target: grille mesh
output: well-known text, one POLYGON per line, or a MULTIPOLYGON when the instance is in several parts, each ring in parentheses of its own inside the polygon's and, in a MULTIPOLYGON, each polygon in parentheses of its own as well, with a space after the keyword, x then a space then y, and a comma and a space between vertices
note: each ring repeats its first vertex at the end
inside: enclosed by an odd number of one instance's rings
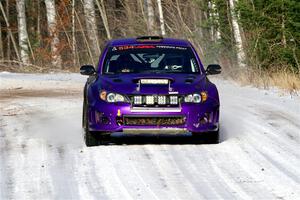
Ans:
POLYGON ((124 125, 181 125, 185 123, 185 119, 183 116, 167 117, 149 117, 125 116, 124 119, 124 125))

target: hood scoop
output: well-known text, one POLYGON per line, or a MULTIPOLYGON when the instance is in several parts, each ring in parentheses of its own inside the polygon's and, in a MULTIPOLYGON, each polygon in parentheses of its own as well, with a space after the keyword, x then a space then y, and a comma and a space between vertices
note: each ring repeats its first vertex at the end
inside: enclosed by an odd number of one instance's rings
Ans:
POLYGON ((148 78, 139 78, 133 79, 133 83, 134 81, 137 85, 136 91, 144 93, 166 93, 172 90, 170 86, 171 82, 172 84, 173 79, 169 78, 150 78, 146 77, 148 78))
POLYGON ((148 77, 141 77, 137 78, 134 78, 132 81, 135 83, 143 85, 169 85, 169 84, 174 82, 174 79, 169 77, 168 78, 162 77, 159 78, 155 77, 156 78, 148 77))

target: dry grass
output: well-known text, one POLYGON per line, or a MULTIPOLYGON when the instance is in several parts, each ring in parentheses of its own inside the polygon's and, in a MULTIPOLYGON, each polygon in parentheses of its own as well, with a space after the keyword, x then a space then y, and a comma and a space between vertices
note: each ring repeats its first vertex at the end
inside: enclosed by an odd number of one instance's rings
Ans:
POLYGON ((225 73, 228 75, 239 82, 240 84, 245 85, 252 85, 259 88, 268 89, 272 87, 276 87, 281 89, 293 95, 298 95, 300 91, 300 74, 293 73, 287 70, 278 70, 274 71, 260 70, 252 70, 246 69, 248 70, 242 69, 244 70, 230 70, 230 73, 225 73))

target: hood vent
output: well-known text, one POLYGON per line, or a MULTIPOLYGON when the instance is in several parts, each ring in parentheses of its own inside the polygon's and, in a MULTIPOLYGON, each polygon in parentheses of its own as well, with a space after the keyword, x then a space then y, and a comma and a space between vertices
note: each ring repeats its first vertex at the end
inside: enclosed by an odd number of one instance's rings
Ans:
POLYGON ((187 84, 192 84, 194 81, 194 77, 190 77, 186 79, 185 82, 187 84))

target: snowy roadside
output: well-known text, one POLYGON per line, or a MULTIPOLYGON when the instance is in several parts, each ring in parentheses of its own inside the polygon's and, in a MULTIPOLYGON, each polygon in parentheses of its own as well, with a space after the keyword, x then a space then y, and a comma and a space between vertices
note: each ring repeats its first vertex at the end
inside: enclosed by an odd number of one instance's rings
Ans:
POLYGON ((179 137, 176 144, 172 144, 173 138, 165 138, 161 145, 154 144, 150 138, 141 138, 134 142, 124 142, 128 145, 115 145, 86 148, 82 142, 81 131, 82 88, 86 78, 76 74, 15 74, 1 72, 0 77, 0 199, 138 199, 300 199, 300 100, 298 96, 285 95, 279 90, 262 90, 250 87, 242 87, 230 81, 211 79, 219 87, 221 103, 221 130, 222 142, 217 145, 192 144, 184 140, 189 136, 179 137), (11 92, 8 98, 7 91, 11 92), (11 91, 23 91, 18 93, 11 91))
POLYGON ((15 88, 22 87, 29 89, 34 89, 57 88, 71 88, 78 89, 84 82, 86 78, 87 77, 80 76, 79 74, 75 74, 69 73, 71 74, 64 73, 42 74, 27 74, 17 73, 1 72, 0 75, 0 89, 11 89, 15 88))

